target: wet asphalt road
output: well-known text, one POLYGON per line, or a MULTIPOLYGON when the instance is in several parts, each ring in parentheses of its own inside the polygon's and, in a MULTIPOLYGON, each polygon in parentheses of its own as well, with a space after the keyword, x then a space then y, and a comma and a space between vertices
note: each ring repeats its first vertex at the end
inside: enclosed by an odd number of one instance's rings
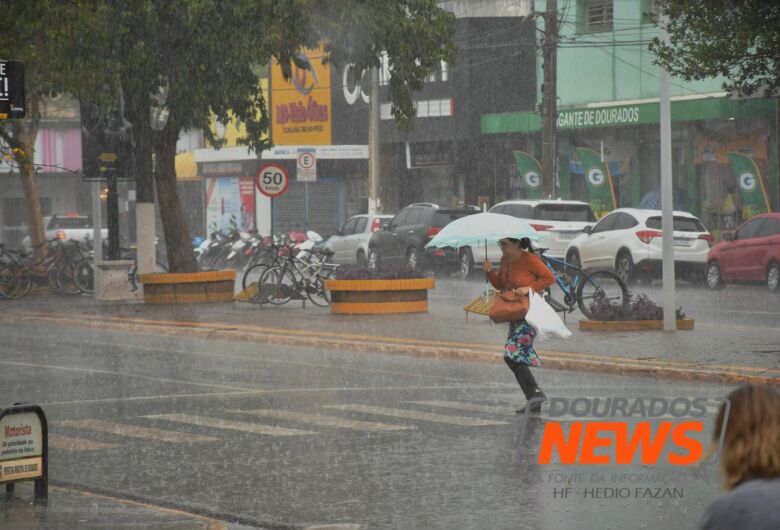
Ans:
MULTIPOLYGON (((265 344, 235 343, 33 325, 0 325, 0 402, 28 401, 42 405, 50 420, 50 477, 56 480, 193 511, 234 515, 259 526, 278 524, 301 526, 331 523, 363 524, 367 528, 690 528, 721 490, 716 467, 706 466, 698 472, 666 464, 586 465, 537 464, 538 453, 549 411, 525 424, 513 412, 524 401, 506 366, 362 353, 289 348, 265 344)), ((730 390, 725 386, 544 370, 535 373, 550 397, 710 397, 701 440, 709 437, 716 401, 730 390)))

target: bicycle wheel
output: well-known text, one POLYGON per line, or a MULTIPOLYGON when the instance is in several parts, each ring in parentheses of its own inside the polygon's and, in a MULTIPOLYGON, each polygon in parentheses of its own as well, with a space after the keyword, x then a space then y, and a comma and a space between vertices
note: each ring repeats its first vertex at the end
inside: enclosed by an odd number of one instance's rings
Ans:
POLYGON ((282 305, 291 300, 293 294, 297 293, 295 277, 290 270, 279 267, 273 267, 266 270, 263 274, 259 282, 260 286, 257 296, 253 298, 253 301, 258 300, 262 303, 266 301, 275 305, 282 305))
POLYGON ((318 275, 316 278, 309 283, 307 283, 306 288, 307 295, 310 301, 315 305, 322 307, 330 307, 330 298, 325 286, 324 279, 318 275))
POLYGON ((30 277, 22 266, 12 264, 4 266, 0 271, 0 295, 8 299, 17 300, 22 298, 28 294, 32 286, 32 282, 30 277))
POLYGON ((247 269, 243 276, 242 281, 242 290, 245 290, 251 286, 256 284, 259 285, 259 282, 265 271, 271 267, 265 263, 257 263, 247 269))
POLYGON ((94 271, 91 264, 88 259, 83 259, 75 264, 74 280, 77 286, 84 292, 90 294, 94 293, 94 271))
POLYGON ((75 264, 68 262, 62 264, 56 271, 56 281, 60 291, 66 294, 73 295, 81 294, 82 292, 75 280, 76 271, 75 264))
POLYGON ((16 273, 12 265, 0 264, 0 298, 14 299, 13 294, 17 287, 16 283, 17 283, 16 273))
POLYGON ((623 306, 628 302, 628 290, 624 282, 614 273, 610 271, 597 271, 583 278, 577 289, 577 302, 580 309, 586 318, 592 319, 593 315, 593 305, 597 303, 608 302, 614 305, 623 306))

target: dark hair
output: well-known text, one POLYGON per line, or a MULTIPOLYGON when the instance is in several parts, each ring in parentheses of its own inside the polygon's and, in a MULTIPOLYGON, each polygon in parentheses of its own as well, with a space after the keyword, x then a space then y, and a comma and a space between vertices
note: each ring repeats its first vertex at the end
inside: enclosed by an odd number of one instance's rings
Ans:
POLYGON ((505 238, 509 241, 514 245, 523 250, 526 250, 531 253, 534 253, 534 249, 530 239, 528 237, 524 237, 520 239, 512 238, 505 238))

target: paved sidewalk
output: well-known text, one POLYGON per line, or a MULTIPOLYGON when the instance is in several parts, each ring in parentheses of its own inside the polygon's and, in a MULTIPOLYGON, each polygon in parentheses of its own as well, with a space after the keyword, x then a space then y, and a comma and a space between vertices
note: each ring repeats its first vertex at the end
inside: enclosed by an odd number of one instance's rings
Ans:
MULTIPOLYGON (((296 345, 341 345, 348 348, 482 361, 500 362, 505 326, 491 324, 486 317, 471 315, 467 321, 462 310, 463 296, 439 289, 432 294, 429 312, 424 314, 361 316, 331 315, 328 309, 292 302, 282 307, 262 306, 237 302, 224 304, 149 306, 137 302, 123 303, 98 302, 88 296, 72 297, 41 295, 3 305, 13 310, 0 313, 0 319, 38 319, 73 326, 109 326, 144 332, 196 334, 209 338, 266 341, 296 345)), ((695 330, 670 333, 658 331, 630 332, 582 332, 577 329, 577 319, 569 315, 573 336, 567 340, 548 340, 537 343, 545 367, 719 381, 747 381, 780 383, 780 325, 753 327, 713 320, 697 320, 695 330)))
POLYGON ((63 530, 86 529, 161 528, 180 530, 239 530, 255 528, 221 521, 211 518, 174 509, 164 508, 109 496, 91 493, 67 487, 49 486, 49 500, 44 504, 33 504, 32 483, 17 483, 12 497, 0 496, 0 527, 6 530, 63 530))

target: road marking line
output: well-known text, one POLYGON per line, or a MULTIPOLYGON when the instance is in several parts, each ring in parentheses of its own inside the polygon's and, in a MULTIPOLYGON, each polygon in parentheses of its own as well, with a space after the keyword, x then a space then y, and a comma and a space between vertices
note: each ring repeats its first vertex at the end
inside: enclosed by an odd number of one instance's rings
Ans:
POLYGON ((188 424, 198 426, 218 429, 233 430, 257 434, 263 434, 273 436, 283 436, 312 435, 318 433, 304 430, 290 429, 260 424, 234 421, 217 418, 183 414, 163 414, 161 415, 150 415, 144 417, 188 424))
POLYGON ((4 364, 16 366, 30 367, 53 370, 57 370, 74 372, 137 378, 167 383, 174 383, 183 385, 209 387, 210 388, 219 388, 224 390, 245 391, 260 390, 256 388, 240 387, 215 384, 194 382, 182 380, 158 377, 141 374, 94 369, 83 367, 62 366, 45 364, 2 360, 0 364, 4 364))
POLYGON ((330 409, 355 412, 418 420, 462 426, 479 426, 504 425, 507 423, 492 420, 488 420, 421 412, 409 410, 353 404, 347 404, 345 405, 326 405, 322 407, 330 409))
POLYGON ((423 405, 434 407, 449 408, 473 412, 479 412, 491 414, 515 416, 515 411, 505 407, 484 405, 470 403, 434 400, 430 400, 428 401, 409 401, 408 403, 423 405))
POLYGON ((94 419, 86 419, 84 420, 68 420, 56 422, 57 425, 62 426, 83 429, 129 437, 153 440, 170 443, 179 443, 208 442, 219 441, 216 437, 169 431, 159 429, 142 427, 133 425, 116 423, 94 419))
POLYGON ((389 431, 408 430, 413 428, 409 426, 385 424, 381 423, 353 420, 332 416, 303 413, 295 411, 283 410, 259 409, 251 410, 239 410, 234 412, 250 414, 258 416, 309 423, 320 426, 367 431, 389 431))
POLYGON ((116 444, 107 443, 74 437, 59 435, 50 435, 48 438, 48 444, 49 448, 61 449, 71 451, 81 451, 105 449, 110 449, 118 447, 116 444))

